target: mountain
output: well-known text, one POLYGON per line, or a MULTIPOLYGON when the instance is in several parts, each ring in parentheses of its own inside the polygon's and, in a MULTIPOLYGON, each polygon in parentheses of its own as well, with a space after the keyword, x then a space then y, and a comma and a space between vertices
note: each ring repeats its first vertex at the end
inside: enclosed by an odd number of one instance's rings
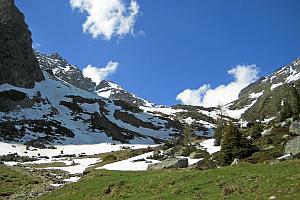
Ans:
POLYGON ((239 95, 239 99, 228 105, 227 106, 230 114, 236 112, 241 114, 241 118, 245 120, 252 121, 257 120, 264 121, 277 120, 281 121, 285 119, 290 117, 299 115, 300 109, 300 58, 298 58, 289 64, 280 68, 273 73, 266 77, 264 77, 253 83, 248 86, 241 91, 239 95))
MULTIPOLYGON (((50 148, 54 144, 90 144, 110 142, 149 144, 160 143, 182 133, 183 128, 186 123, 187 116, 177 118, 175 114, 186 112, 186 110, 167 107, 158 107, 128 92, 118 85, 108 81, 103 81, 97 86, 88 78, 84 77, 80 69, 76 66, 71 64, 57 53, 46 55, 33 50, 31 36, 26 24, 24 17, 16 8, 13 1, 2 1, 1 6, 1 34, 8 37, 7 41, 2 39, 1 51, 10 53, 5 58, 1 69, 7 76, 0 86, 0 137, 2 141, 23 143, 27 145, 42 148, 50 148), (24 38, 15 46, 11 46, 11 39, 17 39, 21 34, 24 38), (104 93, 110 91, 109 98, 101 97, 104 93), (7 34, 9 31, 16 32, 16 36, 7 34), (9 67, 17 72, 11 72, 9 67), (14 28, 19 30, 9 30, 14 28)), ((198 125, 203 132, 208 131, 207 127, 202 122, 198 125)))
POLYGON ((104 97, 113 99, 117 99, 125 101, 129 103, 131 103, 138 106, 146 106, 151 107, 156 106, 152 103, 151 103, 148 101, 136 96, 135 94, 129 92, 124 89, 119 85, 111 81, 102 80, 96 87, 96 91, 98 95, 104 97))
MULTIPOLYGON (((243 89, 239 95, 239 99, 225 106, 225 113, 218 108, 208 108, 184 105, 168 106, 159 106, 149 102, 127 91, 117 84, 110 81, 103 80, 97 85, 90 79, 83 76, 82 71, 76 66, 70 63, 57 53, 46 55, 32 50, 31 43, 31 36, 23 16, 14 5, 12 1, 1 0, 1 34, 8 35, 6 32, 12 31, 23 35, 27 43, 19 43, 20 48, 11 45, 10 39, 2 41, 1 51, 8 52, 17 59, 7 56, 0 67, 6 77, 1 74, 4 84, 0 84, 0 139, 7 141, 13 141, 44 148, 56 144, 101 143, 105 142, 136 143, 144 143, 149 144, 160 143, 170 139, 175 136, 181 135, 186 125, 191 126, 198 137, 212 137, 214 128, 217 120, 220 116, 227 120, 239 121, 240 116, 243 120, 250 121, 258 120, 267 122, 273 119, 282 120, 299 114, 299 98, 300 58, 292 63, 281 68, 269 76, 261 79, 243 89), (10 72, 7 66, 12 67, 16 72, 10 72), (10 60, 21 63, 11 65, 10 60), (17 30, 9 30, 13 27, 19 29, 17 30), (13 19, 9 16, 17 15, 13 19), (11 53, 16 51, 16 55, 11 53), (18 58, 28 58, 22 60, 18 58), (21 65, 22 69, 18 69, 21 65)), ((6 36, 13 37, 17 40, 19 35, 6 36)))
POLYGON ((0 71, 1 69, 0 78, 0 84, 6 83, 17 86, 29 88, 34 88, 35 81, 38 82, 42 81, 44 78, 39 66, 38 62, 33 52, 32 48, 32 44, 31 33, 28 29, 28 27, 24 20, 24 16, 18 9, 15 5, 13 0, 0 0, 0 71))
POLYGON ((37 51, 35 51, 35 55, 38 61, 39 61, 39 65, 41 69, 48 72, 49 73, 54 75, 57 79, 61 80, 81 89, 89 91, 94 91, 96 84, 89 78, 84 77, 81 70, 76 66, 72 64, 71 64, 65 59, 57 53, 49 54, 51 55, 42 54, 37 51))

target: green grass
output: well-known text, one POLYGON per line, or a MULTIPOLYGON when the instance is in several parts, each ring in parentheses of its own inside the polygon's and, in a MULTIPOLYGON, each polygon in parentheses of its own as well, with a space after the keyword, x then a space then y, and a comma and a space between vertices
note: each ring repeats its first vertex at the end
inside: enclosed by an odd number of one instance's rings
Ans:
POLYGON ((20 192, 21 191, 25 190, 29 190, 37 185, 41 183, 41 180, 37 178, 34 178, 27 174, 21 171, 15 170, 14 168, 10 168, 3 165, 0 165, 0 199, 20 192))
POLYGON ((114 199, 134 199, 138 200, 145 199, 155 199, 159 200, 166 199, 226 199, 267 199, 271 196, 275 196, 278 199, 300 199, 300 160, 286 161, 275 165, 261 164, 245 164, 217 169, 199 171, 195 170, 171 170, 157 171, 135 172, 124 172, 97 170, 93 171, 86 175, 77 183, 68 185, 61 189, 42 197, 43 200, 62 199, 66 200, 69 199, 75 200, 88 199, 103 199, 107 200, 114 199))

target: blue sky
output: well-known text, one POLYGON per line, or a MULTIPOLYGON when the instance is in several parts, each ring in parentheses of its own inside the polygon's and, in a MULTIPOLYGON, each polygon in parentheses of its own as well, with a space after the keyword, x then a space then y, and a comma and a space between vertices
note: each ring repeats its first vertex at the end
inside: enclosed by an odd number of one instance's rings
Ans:
MULTIPOLYGON (((82 68, 90 64, 94 66, 105 66, 110 61, 119 62, 117 71, 112 75, 108 79, 120 84, 126 89, 144 98, 156 103, 170 105, 178 103, 176 96, 187 88, 196 89, 205 84, 209 84, 213 88, 223 84, 227 84, 233 81, 233 77, 226 72, 237 65, 246 65, 255 64, 260 70, 259 76, 266 75, 283 65, 287 64, 295 58, 300 56, 300 0, 254 0, 250 1, 244 0, 231 0, 227 1, 219 0, 137 0, 139 9, 134 26, 134 35, 128 34, 121 38, 113 37, 109 40, 99 38, 95 39, 89 33, 83 33, 82 27, 87 15, 71 8, 69 0, 54 0, 32 1, 15 0, 18 6, 25 16, 33 35, 34 42, 41 45, 37 48, 44 53, 57 52, 74 64, 82 68)), ((125 0, 126 6, 130 4, 130 0, 125 0)))

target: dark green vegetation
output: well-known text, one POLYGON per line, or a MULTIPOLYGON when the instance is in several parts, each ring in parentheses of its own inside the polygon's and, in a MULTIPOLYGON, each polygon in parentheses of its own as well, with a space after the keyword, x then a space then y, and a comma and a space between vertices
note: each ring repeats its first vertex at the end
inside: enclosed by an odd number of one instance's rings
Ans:
POLYGON ((68 185, 65 187, 47 195, 41 198, 43 200, 62 199, 70 199, 74 200, 89 199, 103 199, 107 200, 112 199, 208 199, 266 199, 274 195, 277 199, 300 199, 300 160, 282 162, 274 165, 262 164, 242 164, 238 166, 202 171, 194 170, 170 170, 158 171, 136 172, 118 172, 97 170, 90 173, 85 176, 77 183, 68 185))
POLYGON ((253 154, 254 152, 258 150, 258 148, 253 146, 251 142, 245 138, 239 130, 239 129, 235 127, 231 122, 229 125, 225 126, 223 135, 221 143, 221 154, 223 162, 226 165, 231 164, 234 159, 236 158, 241 159, 241 158, 245 158, 253 154))

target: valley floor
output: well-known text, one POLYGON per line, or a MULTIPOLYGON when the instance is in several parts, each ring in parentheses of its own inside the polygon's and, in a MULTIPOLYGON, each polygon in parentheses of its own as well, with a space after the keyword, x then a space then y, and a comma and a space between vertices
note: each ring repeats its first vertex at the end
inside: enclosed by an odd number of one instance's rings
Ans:
POLYGON ((237 166, 231 166, 223 168, 202 171, 189 169, 179 170, 146 171, 140 172, 127 172, 99 170, 94 170, 84 176, 79 182, 70 184, 40 198, 43 200, 66 199, 78 200, 85 199, 134 199, 138 200, 143 199, 236 199, 300 199, 300 160, 293 160, 291 161, 286 161, 271 165, 269 164, 241 164, 237 166))

